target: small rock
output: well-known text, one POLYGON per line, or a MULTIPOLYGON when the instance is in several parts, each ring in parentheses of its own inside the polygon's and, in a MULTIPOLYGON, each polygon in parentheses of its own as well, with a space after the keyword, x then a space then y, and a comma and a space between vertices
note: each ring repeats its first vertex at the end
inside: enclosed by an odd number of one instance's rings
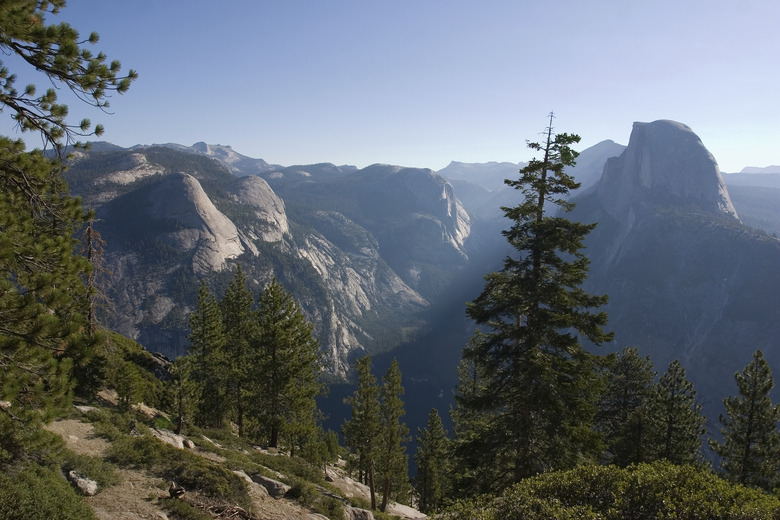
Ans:
POLYGON ((86 496, 93 496, 97 493, 98 487, 97 482, 87 478, 79 476, 75 471, 71 470, 68 474, 68 478, 74 485, 79 492, 86 496))
POLYGON ((192 440, 184 438, 186 439, 183 440, 183 444, 185 448, 190 449, 195 449, 196 446, 192 440))

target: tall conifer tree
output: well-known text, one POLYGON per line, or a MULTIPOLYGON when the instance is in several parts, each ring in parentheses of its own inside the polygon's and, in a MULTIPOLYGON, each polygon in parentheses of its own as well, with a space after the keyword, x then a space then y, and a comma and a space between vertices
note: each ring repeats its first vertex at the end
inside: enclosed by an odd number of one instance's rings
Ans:
POLYGON ((248 402, 253 398, 249 386, 250 374, 256 369, 252 364, 252 356, 250 342, 256 333, 256 321, 253 315, 254 296, 247 286, 247 280, 239 264, 234 278, 228 286, 220 302, 220 307, 225 337, 225 354, 227 366, 226 382, 227 386, 226 390, 231 412, 235 419, 238 429, 239 436, 245 436, 245 417, 249 406, 248 402))
POLYGON ((377 466, 382 495, 382 500, 379 510, 385 513, 389 499, 404 496, 409 489, 408 478, 408 457, 405 446, 409 432, 408 427, 401 421, 405 413, 403 401, 401 397, 404 393, 401 373, 397 360, 394 359, 383 378, 380 393, 381 435, 377 466))
POLYGON ((780 406, 772 403, 770 393, 774 386, 774 381, 771 370, 761 351, 757 350, 754 354, 753 359, 743 371, 734 374, 740 395, 724 398, 725 415, 720 415, 719 419, 722 426, 723 442, 712 442, 711 446, 722 459, 720 469, 731 479, 742 484, 758 486, 770 491, 778 482, 777 472, 780 452, 780 436, 778 432, 778 421, 780 421, 780 406))
POLYGON ((699 461, 705 418, 702 414, 702 406, 697 401, 694 386, 686 377, 684 368, 678 360, 674 360, 670 364, 666 372, 662 375, 655 388, 650 404, 650 413, 653 424, 653 435, 649 443, 655 459, 665 459, 675 464, 689 464, 699 461))
POLYGON ((442 506, 443 502, 449 491, 450 472, 449 453, 450 442, 441 420, 438 410, 434 408, 430 412, 425 429, 418 429, 417 440, 417 452, 414 457, 418 470, 415 480, 415 488, 418 498, 418 507, 421 512, 428 514, 436 511, 442 506))
POLYGON ((316 397, 323 389, 319 379, 322 369, 319 359, 319 343, 313 334, 313 324, 307 321, 301 307, 275 278, 266 287, 258 301, 256 342, 251 346, 254 358, 253 369, 254 379, 252 383, 257 390, 253 413, 264 432, 260 435, 266 439, 271 447, 279 447, 281 433, 287 435, 292 450, 301 440, 315 435, 317 416, 316 397))
POLYGON ((648 447, 652 427, 649 415, 649 405, 655 383, 655 372, 649 356, 642 358, 635 347, 625 347, 619 356, 610 359, 606 374, 606 390, 604 396, 600 399, 597 420, 598 430, 604 434, 606 458, 609 463, 624 467, 631 464, 651 461, 652 454, 648 447))
MULTIPOLYGON (((62 178, 63 165, 60 160, 47 158, 40 151, 26 152, 22 141, 0 137, 0 307, 0 463, 17 457, 39 438, 39 424, 51 418, 52 411, 67 401, 71 385, 68 379, 73 360, 83 363, 93 349, 95 338, 88 338, 83 279, 89 274, 88 262, 75 254, 75 234, 84 217, 80 201, 69 196, 67 186, 62 178)), ((101 108, 109 106, 106 99, 110 92, 125 92, 136 77, 134 70, 122 78, 118 61, 107 63, 103 52, 94 54, 86 47, 99 41, 96 32, 85 38, 66 22, 48 24, 46 18, 65 7, 65 0, 39 1, 8 0, 0 5, 0 112, 9 116, 21 130, 40 134, 44 145, 60 151, 77 136, 99 134, 103 129, 84 119, 78 124, 68 123, 68 108, 57 100, 58 90, 69 89, 83 102, 101 108), (17 90, 16 76, 3 61, 7 55, 19 58, 8 62, 30 65, 28 72, 38 73, 49 87, 45 92, 38 92, 34 83, 17 90)))
POLYGON ((580 140, 578 135, 554 134, 551 124, 542 143, 529 143, 528 147, 544 155, 520 170, 520 179, 505 182, 523 193, 524 200, 514 207, 502 208, 513 225, 503 234, 517 253, 505 259, 502 271, 489 274, 482 294, 467 306, 468 314, 484 332, 484 338, 464 349, 463 357, 489 378, 476 396, 459 396, 458 406, 475 409, 490 415, 488 423, 467 442, 459 442, 457 449, 462 458, 478 465, 471 469, 479 491, 497 491, 521 479, 546 470, 571 467, 586 460, 593 460, 598 450, 598 437, 592 429, 598 383, 593 356, 584 350, 578 338, 582 336, 597 344, 612 339, 603 331, 608 316, 591 310, 606 303, 607 297, 588 294, 581 287, 587 275, 589 262, 582 251, 584 238, 596 225, 576 223, 556 214, 556 210, 569 211, 574 205, 565 197, 579 185, 563 169, 574 165, 578 154, 569 147, 580 140), (480 459, 469 459, 466 454, 479 447, 480 459))
POLYGON ((222 318, 216 298, 209 290, 204 279, 197 295, 197 308, 190 316, 190 343, 187 370, 191 377, 199 386, 200 399, 197 417, 197 424, 210 427, 221 427, 226 419, 227 406, 226 383, 227 361, 225 354, 225 339, 222 318))
POLYGON ((369 489, 372 509, 376 509, 375 473, 382 429, 380 418, 379 388, 375 377, 371 371, 371 359, 368 355, 355 361, 355 365, 358 379, 357 387, 353 395, 343 401, 351 407, 351 420, 345 421, 342 429, 346 446, 351 449, 357 458, 356 465, 360 474, 359 479, 368 485, 369 489))

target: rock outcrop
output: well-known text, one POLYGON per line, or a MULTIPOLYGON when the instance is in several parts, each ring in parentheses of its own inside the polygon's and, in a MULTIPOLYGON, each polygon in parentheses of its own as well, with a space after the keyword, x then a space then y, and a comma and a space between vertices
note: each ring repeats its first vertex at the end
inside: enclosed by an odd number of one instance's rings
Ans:
POLYGON ((216 208, 196 178, 185 173, 173 173, 164 177, 150 193, 148 197, 147 213, 152 219, 163 222, 177 229, 161 234, 162 240, 178 250, 192 252, 192 269, 196 274, 203 275, 226 268, 226 261, 237 257, 245 251, 235 224, 216 208))
POLYGON ((628 146, 619 157, 610 159, 606 163, 598 190, 602 206, 616 219, 628 219, 629 211, 641 205, 657 205, 692 206, 702 211, 727 215, 738 219, 716 161, 695 133, 687 125, 667 120, 660 120, 650 123, 635 122, 628 146))
POLYGON ((264 242, 279 242, 290 232, 284 203, 273 191, 265 180, 256 176, 247 176, 242 178, 237 182, 231 185, 230 190, 231 198, 238 203, 253 209, 259 222, 252 226, 255 236, 264 242))
POLYGON ((635 123, 629 144, 621 157, 608 160, 596 189, 573 200, 578 204, 571 218, 588 223, 599 223, 586 240, 591 266, 586 288, 595 294, 608 294, 609 330, 616 331, 615 350, 627 345, 639 347, 641 353, 650 355, 658 372, 663 372, 671 360, 680 359, 700 394, 708 396, 707 417, 717 417, 716 407, 731 388, 733 373, 749 363, 753 351, 760 347, 771 363, 780 361, 776 338, 780 336, 780 270, 780 241, 744 226, 737 216, 715 160, 688 126, 666 120, 649 123, 635 123))
POLYGON ((68 478, 76 489, 84 496, 94 496, 98 490, 98 485, 95 481, 77 474, 75 471, 71 470, 68 474, 68 478))

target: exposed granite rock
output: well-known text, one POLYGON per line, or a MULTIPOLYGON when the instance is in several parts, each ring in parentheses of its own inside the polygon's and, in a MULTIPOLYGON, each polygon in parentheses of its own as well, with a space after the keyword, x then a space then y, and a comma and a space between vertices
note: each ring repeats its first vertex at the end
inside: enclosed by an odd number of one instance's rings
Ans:
POLYGON ((255 474, 251 476, 252 480, 265 488, 270 496, 277 499, 284 497, 286 493, 290 491, 291 487, 290 486, 279 481, 259 474, 255 474))
POLYGON ((231 197, 237 202, 250 207, 254 210, 257 217, 265 226, 254 226, 260 239, 267 242, 277 242, 283 239, 285 235, 289 234, 289 227, 284 203, 273 191, 265 180, 256 176, 248 176, 240 179, 230 187, 231 197))
POLYGON ((192 270, 197 274, 206 274, 224 269, 227 259, 235 258, 243 253, 245 249, 242 244, 235 224, 216 208, 204 191, 197 179, 187 173, 173 173, 165 177, 149 194, 147 212, 153 219, 169 223, 178 229, 162 234, 161 238, 170 245, 180 250, 192 251, 192 270))
POLYGON ((600 200, 605 209, 616 219, 629 218, 630 211, 640 205, 662 205, 669 204, 679 206, 690 205, 702 211, 728 215, 737 220, 738 216, 731 201, 716 160, 704 146, 699 137, 687 125, 667 120, 661 120, 650 123, 635 122, 628 146, 620 156, 607 160, 598 190, 600 200))
POLYGON ((97 482, 82 476, 78 475, 75 471, 71 470, 68 474, 68 478, 80 493, 85 496, 94 496, 98 490, 98 486, 97 482))

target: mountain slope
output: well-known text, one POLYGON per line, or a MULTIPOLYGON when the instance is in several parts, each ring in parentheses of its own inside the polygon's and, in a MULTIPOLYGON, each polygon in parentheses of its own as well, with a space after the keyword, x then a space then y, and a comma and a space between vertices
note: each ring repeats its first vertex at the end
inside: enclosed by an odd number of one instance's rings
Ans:
POLYGON ((98 227, 107 243, 105 258, 115 277, 108 291, 115 307, 107 325, 149 347, 172 357, 186 352, 189 314, 194 307, 197 288, 204 277, 218 296, 231 277, 234 266, 240 262, 256 295, 274 275, 294 294, 315 326, 322 345, 323 357, 334 377, 344 377, 354 354, 392 349, 423 324, 418 315, 468 261, 466 242, 470 234, 469 217, 455 197, 452 186, 431 171, 378 166, 359 171, 324 164, 269 171, 262 175, 238 177, 219 161, 202 153, 182 152, 171 146, 79 153, 67 174, 72 191, 98 212, 98 227), (274 190, 287 195, 285 201, 274 190))
POLYGON ((753 351, 760 348, 773 363, 780 362, 780 269, 780 241, 742 225, 733 206, 715 161, 690 128, 670 120, 635 124, 628 147, 620 157, 608 160, 596 190, 577 198, 576 219, 599 224, 586 241, 592 263, 588 290, 609 294, 609 327, 616 332, 615 349, 628 345, 638 346, 643 354, 649 354, 661 372, 672 359, 681 359, 700 392, 707 397, 712 407, 731 391, 732 374, 749 361, 753 351))

